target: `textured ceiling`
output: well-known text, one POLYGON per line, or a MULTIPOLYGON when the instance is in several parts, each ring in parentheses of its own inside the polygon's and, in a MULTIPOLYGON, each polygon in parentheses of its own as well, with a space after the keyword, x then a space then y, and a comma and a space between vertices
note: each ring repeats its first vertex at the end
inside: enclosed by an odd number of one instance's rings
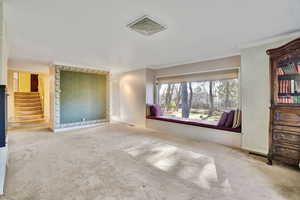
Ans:
POLYGON ((240 53, 238 47, 242 44, 294 31, 300 29, 300 1, 296 0, 201 0, 149 0, 51 0, 8 0, 6 7, 6 12, 11 60, 23 60, 47 63, 61 63, 96 67, 120 71, 146 67, 157 67, 179 63, 206 59, 216 57, 236 54, 240 53), (126 25, 142 15, 152 16, 168 27, 167 30, 157 33, 149 37, 141 35, 127 28, 126 25))

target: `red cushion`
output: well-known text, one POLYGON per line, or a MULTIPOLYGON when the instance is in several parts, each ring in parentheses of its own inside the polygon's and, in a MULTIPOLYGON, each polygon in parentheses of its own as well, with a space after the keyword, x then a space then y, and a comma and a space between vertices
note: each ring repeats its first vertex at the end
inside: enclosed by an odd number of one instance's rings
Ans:
POLYGON ((227 112, 223 112, 221 117, 217 125, 219 127, 224 127, 226 123, 229 113, 227 112))
POLYGON ((163 114, 163 112, 160 106, 156 104, 152 105, 150 105, 150 115, 153 116, 162 116, 163 114))
POLYGON ((233 123, 235 111, 233 110, 229 112, 227 118, 226 122, 224 126, 229 128, 233 126, 233 123))

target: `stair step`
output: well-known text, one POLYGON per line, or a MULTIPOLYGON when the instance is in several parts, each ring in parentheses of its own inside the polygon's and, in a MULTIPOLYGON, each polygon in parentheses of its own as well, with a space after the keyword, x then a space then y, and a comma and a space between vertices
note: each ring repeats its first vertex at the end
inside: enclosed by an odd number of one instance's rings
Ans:
POLYGON ((16 92, 14 93, 15 101, 15 122, 18 123, 27 123, 44 121, 44 117, 42 109, 41 100, 38 92, 16 92))
POLYGON ((37 115, 30 115, 16 116, 14 117, 18 120, 30 120, 39 119, 43 119, 43 114, 39 114, 37 115))
POLYGON ((28 100, 35 99, 40 99, 40 96, 23 96, 15 95, 15 99, 21 100, 25 100, 30 99, 28 100))
POLYGON ((40 98, 36 98, 26 99, 15 98, 14 100, 16 101, 14 102, 19 101, 23 101, 25 102, 30 101, 28 102, 33 101, 41 101, 41 99, 40 98))
POLYGON ((14 98, 17 99, 40 99, 40 96, 38 95, 23 95, 25 96, 18 95, 14 95, 14 98))
POLYGON ((38 111, 42 112, 42 107, 40 106, 36 106, 38 107, 15 107, 15 112, 21 112, 19 113, 24 112, 26 113, 31 112, 38 112, 38 111))
POLYGON ((15 111, 27 111, 36 110, 34 111, 39 110, 43 109, 42 108, 41 105, 37 105, 39 106, 31 106, 25 107, 23 106, 19 107, 21 106, 16 106, 15 109, 15 111))
POLYGON ((39 102, 35 102, 31 103, 15 103, 15 106, 18 107, 34 107, 39 106, 42 104, 39 102))
POLYGON ((14 93, 15 95, 26 96, 24 95, 29 96, 38 96, 39 94, 39 92, 16 92, 14 93))
POLYGON ((40 122, 46 120, 43 118, 39 119, 35 119, 25 120, 16 120, 12 123, 27 123, 36 122, 40 122))
POLYGON ((40 99, 15 99, 15 103, 31 103, 40 102, 40 99))
POLYGON ((41 109, 39 110, 35 110, 21 111, 16 111, 16 116, 20 116, 35 115, 42 115, 43 113, 41 109))

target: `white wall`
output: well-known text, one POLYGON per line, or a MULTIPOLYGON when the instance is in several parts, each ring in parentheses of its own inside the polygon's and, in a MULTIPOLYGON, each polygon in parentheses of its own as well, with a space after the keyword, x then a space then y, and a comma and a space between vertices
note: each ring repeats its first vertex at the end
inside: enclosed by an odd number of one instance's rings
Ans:
POLYGON ((280 41, 249 48, 242 50, 241 57, 241 87, 242 111, 242 131, 243 135, 242 148, 248 150, 264 154, 268 154, 269 115, 270 97, 270 88, 269 65, 269 58, 266 53, 266 50, 270 48, 276 48, 296 38, 295 36, 294 37, 280 41))
POLYGON ((146 97, 145 83, 146 79, 146 73, 145 68, 141 70, 137 70, 124 73, 120 76, 120 120, 125 123, 134 124, 138 126, 144 127, 145 125, 146 105, 145 107, 146 97))
POLYGON ((8 158, 8 152, 7 147, 3 147, 5 148, 0 148, 0 196, 4 193, 5 177, 6 173, 6 169, 7 165, 6 165, 8 158))
POLYGON ((150 129, 165 133, 171 134, 183 137, 187 137, 195 140, 202 141, 207 141, 222 144, 228 146, 239 148, 241 147, 241 139, 242 135, 239 133, 225 131, 208 128, 194 126, 175 123, 163 121, 147 119, 146 122, 146 127, 150 129))
POLYGON ((146 69, 146 78, 145 82, 146 81, 145 85, 146 89, 146 104, 154 104, 155 100, 154 101, 155 83, 155 75, 156 75, 154 71, 150 69, 146 69))
POLYGON ((146 104, 149 103, 150 104, 154 102, 154 78, 155 72, 150 69, 141 69, 127 72, 119 74, 112 74, 110 88, 111 86, 111 119, 114 120, 119 121, 141 127, 145 127, 146 118, 146 104))
POLYGON ((44 74, 40 73, 41 79, 43 82, 43 86, 42 84, 43 90, 42 89, 43 93, 43 97, 44 109, 43 107, 44 111, 44 119, 47 121, 45 122, 49 122, 50 114, 50 88, 49 83, 50 85, 49 76, 49 72, 48 74, 44 74))
POLYGON ((8 68, 11 70, 19 71, 34 72, 41 73, 45 73, 49 74, 49 71, 50 65, 48 64, 39 63, 31 61, 25 61, 19 60, 21 61, 12 60, 8 60, 8 68))
POLYGON ((50 67, 49 70, 49 88, 50 104, 50 116, 49 123, 50 129, 55 130, 55 69, 54 67, 50 67))
POLYGON ((161 77, 179 75, 197 73, 213 71, 231 69, 240 67, 241 61, 241 59, 239 55, 235 56, 234 56, 223 58, 212 60, 199 62, 195 63, 180 65, 175 66, 171 67, 163 68, 155 70, 156 75, 157 77, 161 77))
MULTIPOLYGON (((7 63, 8 49, 6 37, 6 26, 4 16, 4 9, 5 5, 4 5, 3 1, 0 1, 0 84, 3 85, 7 85, 7 63)), ((4 186, 5 180, 6 170, 7 164, 6 166, 8 154, 7 147, 8 146, 0 148, 0 194, 1 196, 4 192, 4 186)))
POLYGON ((4 8, 5 6, 3 2, 1 0, 0 2, 0 84, 2 85, 6 85, 7 83, 7 68, 8 50, 6 30, 6 25, 4 17, 4 8))
POLYGON ((111 74, 110 81, 110 102, 110 119, 114 121, 120 121, 120 80, 121 74, 111 74))
POLYGON ((7 107, 8 121, 11 122, 15 117, 14 99, 13 91, 14 87, 13 89, 14 82, 13 71, 9 70, 8 69, 7 76, 7 91, 8 95, 7 102, 7 107))

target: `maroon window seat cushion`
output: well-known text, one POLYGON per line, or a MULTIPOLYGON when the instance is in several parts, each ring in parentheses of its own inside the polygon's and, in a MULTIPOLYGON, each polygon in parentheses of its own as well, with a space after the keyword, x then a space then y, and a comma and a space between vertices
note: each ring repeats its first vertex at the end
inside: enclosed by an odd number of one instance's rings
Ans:
POLYGON ((149 106, 150 110, 150 115, 153 116, 162 116, 163 114, 163 112, 160 106, 156 104, 151 105, 149 106))
POLYGON ((234 118, 235 112, 234 110, 231 110, 228 114, 225 125, 224 126, 228 128, 232 127, 233 125, 234 118))
POLYGON ((225 112, 222 113, 224 114, 222 114, 220 119, 217 125, 219 127, 224 127, 226 123, 228 116, 229 113, 225 112))
POLYGON ((158 120, 163 121, 176 123, 188 125, 196 126, 200 127, 209 128, 220 130, 223 130, 232 132, 241 133, 241 128, 234 128, 222 127, 218 126, 218 124, 213 122, 209 122, 205 121, 206 122, 200 121, 195 121, 186 119, 182 119, 173 117, 165 116, 147 116, 147 119, 158 120))

